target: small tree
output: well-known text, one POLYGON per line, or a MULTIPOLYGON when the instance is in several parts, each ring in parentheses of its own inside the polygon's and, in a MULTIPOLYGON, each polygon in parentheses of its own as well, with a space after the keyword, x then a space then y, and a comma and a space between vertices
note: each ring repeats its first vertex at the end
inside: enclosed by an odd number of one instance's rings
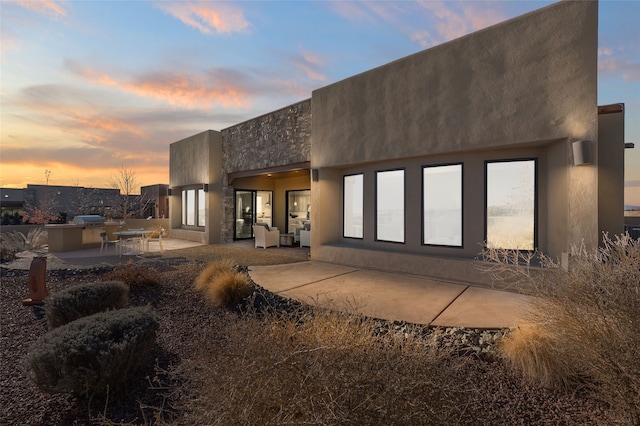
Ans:
POLYGON ((127 219, 132 196, 130 197, 139 187, 139 183, 134 170, 123 165, 113 174, 109 178, 109 182, 112 188, 120 190, 120 195, 122 200, 123 218, 127 219))
POLYGON ((56 211, 56 193, 51 189, 50 191, 45 192, 43 196, 37 198, 33 201, 26 201, 24 206, 23 219, 24 223, 41 224, 45 224, 58 221, 58 214, 56 211))

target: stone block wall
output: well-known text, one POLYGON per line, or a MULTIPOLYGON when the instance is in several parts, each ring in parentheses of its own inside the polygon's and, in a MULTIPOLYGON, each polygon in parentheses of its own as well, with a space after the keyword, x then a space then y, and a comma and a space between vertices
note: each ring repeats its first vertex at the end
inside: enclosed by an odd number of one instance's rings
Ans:
POLYGON ((244 122, 228 128, 221 131, 223 142, 223 167, 225 173, 264 169, 303 162, 310 160, 311 138, 311 100, 309 99, 244 122))
POLYGON ((255 118, 225 129, 221 131, 222 141, 223 174, 222 203, 221 243, 233 242, 234 206, 234 188, 228 184, 228 174, 241 171, 257 171, 310 161, 311 141, 311 99, 300 102, 255 118))

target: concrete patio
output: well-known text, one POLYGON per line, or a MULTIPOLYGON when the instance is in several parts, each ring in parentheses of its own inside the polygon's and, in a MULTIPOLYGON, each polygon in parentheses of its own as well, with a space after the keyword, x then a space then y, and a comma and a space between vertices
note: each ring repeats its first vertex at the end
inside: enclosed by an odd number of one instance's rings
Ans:
MULTIPOLYGON (((277 294, 307 303, 348 311, 355 311, 371 317, 392 320, 398 320, 434 326, 491 329, 513 327, 525 321, 530 298, 515 292, 490 289, 463 283, 447 282, 429 277, 377 271, 314 261, 305 261, 296 263, 265 266, 249 266, 249 273, 255 283, 277 294)), ((80 268, 117 265, 130 260, 143 261, 159 258, 159 245, 152 245, 148 253, 138 256, 118 256, 112 246, 101 256, 99 247, 79 251, 47 254, 47 269, 80 268)), ((163 240, 164 256, 170 257, 171 251, 205 244, 170 238, 163 240)), ((16 260, 1 267, 13 269, 28 269, 35 253, 24 253, 16 260)), ((296 252, 300 257, 309 251, 305 248, 268 248, 269 251, 296 252)), ((251 239, 230 244, 234 247, 250 250, 265 250, 254 248, 251 239)))
POLYGON ((408 275, 361 269, 319 262, 310 261, 294 264, 250 267, 250 274, 254 282, 280 295, 316 305, 350 311, 354 310, 370 317, 404 321, 435 326, 491 329, 513 327, 525 321, 530 298, 514 292, 496 290, 437 280, 429 277, 408 275))

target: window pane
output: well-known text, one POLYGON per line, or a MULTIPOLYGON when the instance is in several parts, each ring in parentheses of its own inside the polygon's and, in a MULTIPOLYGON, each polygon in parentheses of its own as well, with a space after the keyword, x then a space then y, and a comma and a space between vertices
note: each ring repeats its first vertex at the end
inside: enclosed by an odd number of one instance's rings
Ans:
POLYGON ((182 198, 181 196, 182 202, 182 212, 181 223, 182 225, 186 225, 187 211, 187 192, 186 190, 182 190, 182 198))
POLYGON ((424 220, 423 240, 424 244, 454 246, 462 246, 462 164, 431 167, 424 167, 423 172, 424 202, 423 210, 424 220))
POLYGON ((404 242, 404 170, 396 170, 392 171, 377 172, 376 225, 376 240, 396 242, 404 242))
POLYGON ((186 225, 191 226, 195 226, 195 216, 196 212, 195 207, 195 197, 196 193, 194 188, 190 190, 187 190, 186 205, 186 225))
POLYGON ((534 159, 524 161, 518 161, 487 163, 487 209, 486 213, 487 221, 487 247, 494 248, 529 250, 534 250, 535 220, 535 183, 536 163, 534 159))
POLYGON ((198 192, 198 226, 203 227, 206 225, 205 200, 205 194, 204 189, 199 189, 198 192))
POLYGON ((343 229, 344 237, 357 238, 363 238, 363 174, 344 176, 344 190, 343 194, 344 198, 343 203, 344 212, 343 229))

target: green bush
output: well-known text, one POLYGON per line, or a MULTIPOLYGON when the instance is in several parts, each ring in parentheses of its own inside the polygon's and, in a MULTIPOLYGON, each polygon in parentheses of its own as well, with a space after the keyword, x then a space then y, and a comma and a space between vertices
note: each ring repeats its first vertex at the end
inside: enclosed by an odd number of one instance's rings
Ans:
POLYGON ((104 312, 82 318, 48 332, 36 341, 25 360, 26 375, 44 392, 72 392, 78 395, 103 394, 109 389, 125 382, 138 365, 142 362, 155 342, 155 333, 158 327, 157 316, 150 306, 146 306, 104 312))
POLYGON ((77 319, 111 309, 119 309, 124 307, 128 304, 129 289, 125 284, 119 281, 108 281, 104 282, 85 283, 71 287, 50 295, 45 301, 45 310, 49 330, 59 327, 77 319))

